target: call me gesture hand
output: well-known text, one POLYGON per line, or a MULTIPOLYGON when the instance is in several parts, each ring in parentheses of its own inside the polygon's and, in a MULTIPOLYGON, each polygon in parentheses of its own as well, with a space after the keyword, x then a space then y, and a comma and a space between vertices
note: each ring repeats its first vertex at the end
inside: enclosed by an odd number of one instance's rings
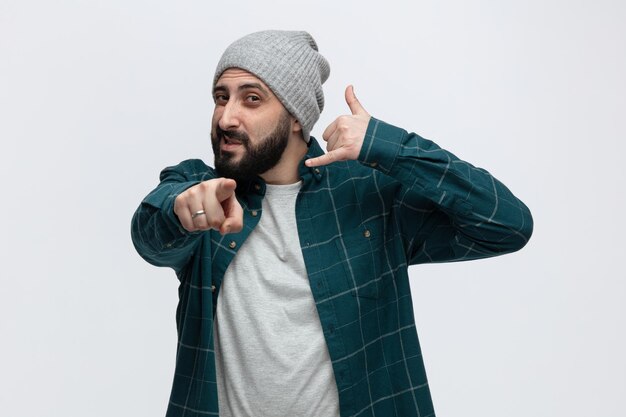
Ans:
POLYGON ((335 161, 356 160, 360 152, 368 125, 371 117, 361 104, 354 94, 354 87, 351 85, 346 88, 345 94, 345 98, 352 114, 339 117, 326 128, 322 136, 327 143, 327 153, 318 157, 309 159, 304 163, 309 167, 313 167, 327 165, 335 161))

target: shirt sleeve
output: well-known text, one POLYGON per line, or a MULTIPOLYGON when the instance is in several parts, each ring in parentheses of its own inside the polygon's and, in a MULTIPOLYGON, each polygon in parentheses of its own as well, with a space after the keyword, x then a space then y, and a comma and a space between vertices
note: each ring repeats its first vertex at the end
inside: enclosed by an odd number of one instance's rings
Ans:
POLYGON ((201 182, 215 177, 214 173, 201 160, 187 160, 176 166, 166 168, 160 173, 160 184, 145 197, 135 212, 131 222, 131 235, 133 243, 140 256, 153 265, 170 267, 178 272, 184 267, 191 257, 195 247, 199 242, 203 232, 189 232, 183 228, 178 218, 174 212, 174 203, 177 196, 188 188, 201 182))
POLYGON ((399 182, 401 186, 395 196, 394 213, 403 237, 406 252, 410 264, 430 262, 461 261, 499 255, 519 250, 528 242, 533 230, 533 221, 529 209, 503 184, 486 171, 461 160, 451 153, 439 147, 435 143, 416 134, 372 118, 368 127, 359 158, 360 162, 399 182))

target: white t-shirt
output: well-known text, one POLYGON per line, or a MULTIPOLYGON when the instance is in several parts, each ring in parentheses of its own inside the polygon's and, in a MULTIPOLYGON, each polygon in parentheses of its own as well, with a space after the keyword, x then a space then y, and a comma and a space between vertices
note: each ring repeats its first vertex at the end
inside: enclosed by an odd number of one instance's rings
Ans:
POLYGON ((340 416, 337 388, 331 363, 305 267, 298 236, 295 213, 296 200, 301 182, 288 185, 267 185, 259 223, 242 246, 226 271, 218 296, 216 317, 214 323, 214 335, 220 416, 245 417, 340 416))

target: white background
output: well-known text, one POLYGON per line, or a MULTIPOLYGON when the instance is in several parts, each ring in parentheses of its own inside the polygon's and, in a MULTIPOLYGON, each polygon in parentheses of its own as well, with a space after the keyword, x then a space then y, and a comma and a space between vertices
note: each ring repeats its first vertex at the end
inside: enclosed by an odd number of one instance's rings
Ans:
POLYGON ((530 244, 519 253, 472 263, 419 266, 411 269, 416 320, 438 417, 626 416, 626 283, 625 254, 626 174, 624 166, 626 119, 626 5, 618 0, 440 1, 271 1, 48 1, 0 0, 0 193, 0 416, 159 416, 165 413, 175 362, 177 281, 172 270, 151 267, 134 252, 129 235, 130 216, 145 194, 157 183, 159 170, 193 156, 212 161, 209 139, 211 77, 220 54, 230 42, 247 33, 268 28, 309 30, 332 65, 331 76, 325 86, 327 106, 313 133, 317 137, 335 117, 348 111, 342 95, 346 84, 354 83, 357 96, 372 115, 430 138, 462 158, 491 171, 533 210, 536 230, 530 244))

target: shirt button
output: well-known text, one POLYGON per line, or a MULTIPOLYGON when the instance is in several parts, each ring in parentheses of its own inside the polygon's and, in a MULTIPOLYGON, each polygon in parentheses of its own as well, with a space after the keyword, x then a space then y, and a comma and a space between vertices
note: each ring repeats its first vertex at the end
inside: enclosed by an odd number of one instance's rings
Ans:
POLYGON ((216 288, 216 286, 215 285, 211 285, 211 292, 215 292, 216 288))
POLYGON ((320 170, 317 168, 315 168, 314 171, 314 173, 319 175, 320 174, 320 170))
POLYGON ((231 241, 229 244, 229 246, 232 250, 233 249, 236 247, 236 243, 235 241, 231 241))
POLYGON ((252 210, 251 213, 252 216, 255 217, 259 214, 258 213, 256 210, 252 210))
POLYGON ((172 243, 167 243, 166 246, 167 247, 169 248, 172 247, 172 243))
POLYGON ((259 191, 261 188, 262 187, 258 184, 255 184, 254 187, 256 191, 259 191))
POLYGON ((370 162, 370 167, 374 168, 378 166, 378 163, 376 162, 372 162, 371 164, 370 162))
POLYGON ((366 229, 363 233, 363 235, 365 238, 369 238, 371 235, 371 234, 370 230, 366 229))

